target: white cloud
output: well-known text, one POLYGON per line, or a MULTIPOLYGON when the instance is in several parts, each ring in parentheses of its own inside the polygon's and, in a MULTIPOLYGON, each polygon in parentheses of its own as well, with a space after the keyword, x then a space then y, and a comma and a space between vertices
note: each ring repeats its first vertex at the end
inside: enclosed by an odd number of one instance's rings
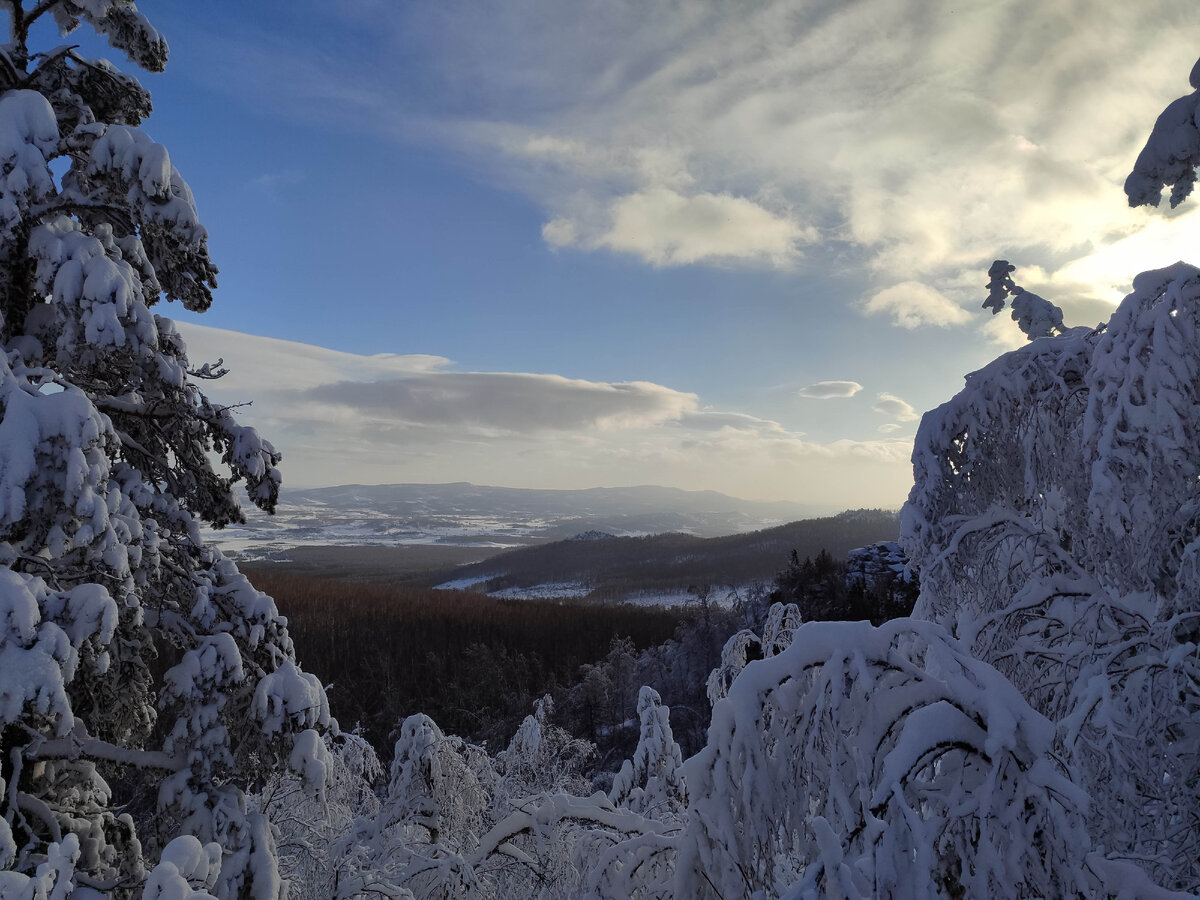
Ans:
POLYGON ((852 397, 863 389, 861 384, 853 381, 832 380, 818 382, 802 388, 798 391, 798 396, 811 399, 840 399, 852 397))
POLYGON ((864 311, 869 314, 885 314, 890 316, 896 325, 908 329, 912 329, 924 326, 946 326, 963 324, 973 318, 972 314, 956 304, 934 289, 920 282, 908 281, 884 289, 871 296, 864 304, 864 311))
POLYGON ((979 329, 986 339, 1003 351, 1018 349, 1028 343, 1028 338, 1012 319, 1009 310, 1005 309, 985 320, 979 329))
POLYGON ((267 194, 274 196, 283 188, 293 187, 305 181, 305 176, 299 169, 288 169, 283 171, 275 171, 263 173, 251 180, 250 186, 267 194))
POLYGON ((440 356, 420 354, 399 355, 395 354, 362 355, 338 351, 299 342, 251 335, 240 332, 177 321, 176 326, 187 342, 189 360, 196 365, 224 358, 231 374, 213 384, 224 388, 258 393, 266 386, 285 384, 292 390, 305 390, 345 378, 364 380, 429 373, 450 366, 450 360, 440 356))
POLYGON ((893 433, 903 428, 903 425, 896 423, 886 423, 877 427, 878 432, 886 434, 893 433))
POLYGON ((630 254, 656 266, 675 266, 699 263, 755 263, 783 269, 791 265, 798 256, 800 246, 815 239, 815 231, 792 220, 789 216, 776 214, 746 198, 725 194, 700 193, 688 196, 664 187, 655 187, 616 198, 608 209, 603 226, 562 218, 553 219, 543 227, 543 238, 553 246, 573 245, 589 249, 603 249, 630 254))
POLYGON ((797 439, 802 436, 802 432, 790 432, 774 421, 743 413, 702 410, 685 414, 681 419, 681 424, 690 429, 709 432, 727 430, 758 434, 765 436, 786 436, 797 439))
POLYGON ((696 396, 647 382, 607 383, 565 378, 554 374, 465 372, 449 371, 450 361, 442 357, 419 355, 360 356, 310 345, 188 324, 179 324, 194 362, 224 357, 231 374, 211 384, 210 393, 233 401, 236 395, 264 397, 273 415, 316 423, 326 421, 352 427, 380 426, 395 437, 424 434, 425 439, 507 434, 538 435, 546 432, 645 428, 676 420, 699 409, 696 396))
MULTIPOLYGON (((684 3, 648 5, 634 0, 535 0, 485 5, 447 0, 438 4, 346 5, 323 16, 344 19, 381 41, 357 62, 328 59, 328 50, 248 36, 244 45, 213 33, 205 50, 225 85, 249 96, 247 84, 308 123, 317 118, 407 141, 440 142, 474 159, 482 175, 524 192, 543 208, 547 243, 632 254, 654 265, 741 264, 778 268, 791 264, 816 227, 824 237, 855 245, 846 263, 869 274, 879 290, 914 281, 942 289, 972 272, 977 280, 997 255, 1055 272, 1071 265, 1095 297, 1116 293, 1143 264, 1140 248, 1107 256, 1106 248, 1144 232, 1159 214, 1126 210, 1120 185, 1158 109, 1183 92, 1200 35, 1191 0, 1104 4, 1103 15, 1074 16, 1061 4, 1020 4, 1015 0, 965 6, 946 0, 868 0, 850 5, 778 0, 752 4, 684 3), (414 70, 421 74, 421 92, 409 90, 414 70)), ((962 321, 948 305, 937 323, 962 321)))
POLYGON ((1181 260, 1194 259, 1200 247, 1200 207, 1194 204, 1168 219, 1152 212, 1139 230, 1106 247, 1103 253, 1090 255, 1073 260, 1055 273, 1054 282, 1100 285, 1110 288, 1104 299, 1115 305, 1131 288, 1133 276, 1142 271, 1165 267, 1181 260))
POLYGON ((577 243, 577 237, 575 225, 570 219, 558 218, 545 223, 542 229, 542 236, 546 243, 553 247, 565 247, 577 243))
POLYGON ((697 407, 697 397, 647 382, 601 383, 541 374, 432 371, 369 381, 337 381, 301 391, 287 392, 284 396, 306 407, 317 404, 392 423, 425 428, 452 429, 461 434, 516 434, 533 435, 551 431, 642 428, 677 420, 697 407))
POLYGON ((916 420, 920 418, 920 414, 908 403, 895 395, 886 392, 882 392, 877 395, 877 401, 873 407, 874 411, 899 420, 903 422, 916 420))
MULTIPOLYGON (((1126 209, 1120 184, 1159 108, 1187 89, 1186 77, 1200 33, 1187 0, 1165 0, 1147 5, 1109 3, 1103 15, 1079 19, 1055 4, 1020 7, 1021 29, 1007 27, 1017 8, 1015 1, 970 6, 925 0, 873 1, 838 6, 786 0, 754 4, 679 4, 648 10, 645 4, 580 2, 565 16, 553 0, 527 0, 478 18, 473 7, 458 6, 430 31, 447 53, 470 34, 476 52, 453 80, 463 92, 490 85, 477 99, 498 111, 486 128, 471 120, 463 139, 506 152, 510 168, 554 218, 576 222, 580 247, 633 253, 656 265, 722 262, 723 254, 669 212, 694 197, 773 198, 769 209, 803 209, 805 229, 816 224, 826 238, 850 239, 880 290, 913 281, 943 289, 970 271, 977 282, 996 255, 1054 270, 1076 261, 1095 297, 1117 291, 1142 266, 1140 253, 1113 271, 1102 262, 1107 246, 1143 231, 1155 216, 1126 209), (572 211, 582 202, 614 214, 614 228, 603 242, 572 211), (536 117, 519 109, 514 97, 540 98, 536 117)), ((776 268, 802 242, 776 221, 723 256, 776 268)), ((897 325, 962 324, 968 315, 951 300, 932 298, 911 315, 894 315, 897 325)))

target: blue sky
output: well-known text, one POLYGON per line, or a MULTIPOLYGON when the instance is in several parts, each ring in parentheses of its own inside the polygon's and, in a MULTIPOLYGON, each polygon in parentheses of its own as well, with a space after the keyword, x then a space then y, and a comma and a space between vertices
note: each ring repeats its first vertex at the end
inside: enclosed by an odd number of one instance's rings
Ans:
POLYGON ((211 391, 219 400, 255 400, 243 415, 281 448, 291 484, 464 480, 517 486, 562 487, 654 483, 839 507, 900 505, 912 480, 908 458, 918 413, 952 396, 967 373, 1021 340, 1012 322, 980 310, 990 260, 1010 258, 1019 282, 1061 304, 1071 325, 1101 322, 1138 271, 1173 262, 1197 244, 1199 215, 1128 210, 1120 186, 1159 109, 1186 90, 1200 40, 1194 2, 935 2, 911 0, 712 2, 623 0, 228 2, 140 4, 172 44, 166 73, 144 77, 157 109, 145 126, 192 185, 221 275, 213 310, 199 318, 175 309, 195 359, 224 356, 233 373, 211 391))

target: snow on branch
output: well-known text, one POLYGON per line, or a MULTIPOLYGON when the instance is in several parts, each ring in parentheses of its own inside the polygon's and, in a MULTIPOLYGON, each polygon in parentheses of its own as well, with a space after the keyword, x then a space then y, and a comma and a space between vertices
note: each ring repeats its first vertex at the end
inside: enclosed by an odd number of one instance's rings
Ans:
MULTIPOLYGON (((1138 860, 1154 882, 1191 890, 1200 884, 1200 739, 1191 723, 1200 704, 1200 461, 1200 269, 1179 265, 1142 274, 1107 324, 1095 330, 1077 328, 1012 351, 967 377, 965 389, 922 419, 913 453, 915 484, 901 517, 902 541, 921 577, 921 595, 914 614, 946 625, 978 656, 1003 671, 1036 709, 1059 724, 1056 745, 1093 798, 1087 819, 1094 838, 1110 856, 1138 860)), ((992 274, 1002 294, 1008 265, 999 261, 992 274)))
POLYGON ((995 669, 973 658, 939 626, 903 618, 876 628, 866 623, 807 623, 783 653, 747 665, 715 709, 707 746, 683 765, 692 800, 673 881, 674 896, 793 896, 798 897, 1077 896, 1087 881, 1081 865, 1089 845, 1081 814, 1087 799, 1052 755, 1053 729, 995 669))
POLYGON ((1029 340, 1064 332, 1061 309, 1043 298, 1015 284, 1010 275, 1016 268, 1005 260, 995 260, 989 270, 989 295, 982 307, 991 309, 993 316, 1004 308, 1006 299, 1011 296, 1012 317, 1029 340))
POLYGON ((1158 206, 1163 187, 1171 187, 1170 205, 1173 209, 1190 195, 1196 180, 1196 170, 1200 163, 1200 59, 1190 73, 1189 81, 1194 93, 1172 101, 1159 116, 1124 185, 1130 206, 1158 206))

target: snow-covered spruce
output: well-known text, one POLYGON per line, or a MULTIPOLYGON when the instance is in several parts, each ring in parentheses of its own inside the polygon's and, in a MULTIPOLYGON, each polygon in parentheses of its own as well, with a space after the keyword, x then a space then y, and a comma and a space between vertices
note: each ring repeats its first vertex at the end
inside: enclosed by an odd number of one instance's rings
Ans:
POLYGON ((281 891, 271 830, 262 814, 248 811, 243 790, 272 772, 289 766, 316 789, 324 774, 317 729, 330 722, 321 685, 297 668, 286 628, 273 603, 199 538, 198 523, 220 525, 242 517, 231 488, 244 480, 252 502, 269 511, 278 496, 278 453, 202 394, 195 380, 220 375, 219 364, 193 368, 172 322, 150 311, 163 297, 200 311, 210 304, 216 274, 190 191, 164 149, 136 127, 150 111, 150 98, 135 80, 69 46, 34 54, 25 44, 33 21, 50 14, 64 34, 85 22, 146 70, 162 70, 168 45, 129 0, 61 0, 36 4, 5 3, 11 41, 0 49, 0 521, 0 776, 0 879, 6 896, 59 896, 86 887, 111 895, 276 897, 281 891), (210 451, 223 458, 228 474, 212 468, 210 451))
POLYGON ((916 614, 943 624, 966 642, 974 654, 998 667, 1039 711, 1058 724, 1056 743, 1092 796, 1088 821, 1093 839, 1114 857, 1137 860, 1158 883, 1196 891, 1200 885, 1200 655, 1200 270, 1181 264, 1141 274, 1106 326, 1039 338, 968 376, 964 391, 923 418, 913 453, 915 484, 902 516, 902 539, 922 582, 916 614))

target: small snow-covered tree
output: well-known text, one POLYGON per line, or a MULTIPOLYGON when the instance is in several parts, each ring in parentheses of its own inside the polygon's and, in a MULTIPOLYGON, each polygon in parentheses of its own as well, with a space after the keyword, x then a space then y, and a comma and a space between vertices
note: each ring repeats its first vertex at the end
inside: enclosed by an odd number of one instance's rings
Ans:
POLYGON ((730 637, 723 647, 719 663, 709 674, 706 687, 709 701, 714 705, 727 694, 734 680, 751 661, 776 655, 786 649, 791 643, 795 633, 802 623, 802 617, 799 607, 794 603, 775 602, 768 609, 763 625, 761 637, 749 629, 742 629, 730 637))
POLYGON ((663 705, 659 693, 647 686, 642 686, 638 700, 640 736, 633 758, 624 762, 609 793, 614 805, 664 821, 677 820, 687 803, 687 790, 681 774, 682 754, 672 734, 669 718, 669 708, 663 705))
POLYGON ((331 847, 329 868, 336 873, 331 897, 379 896, 397 898, 476 898, 494 900, 516 897, 562 900, 581 896, 581 877, 619 835, 662 831, 657 821, 615 806, 602 791, 586 797, 564 791, 563 786, 582 787, 576 751, 563 752, 564 742, 590 748, 548 723, 549 703, 540 702, 505 749, 492 761, 479 747, 443 733, 431 719, 418 713, 401 723, 387 797, 376 813, 359 817, 331 847))
POLYGON ((222 374, 219 364, 193 366, 172 322, 150 311, 161 299, 176 300, 192 311, 208 308, 216 277, 191 192, 163 148, 136 126, 152 111, 147 91, 106 61, 85 58, 71 45, 37 53, 27 46, 32 25, 48 15, 64 34, 86 23, 136 64, 156 72, 167 62, 167 43, 129 0, 6 1, 10 41, 0 49, 0 775, 0 870, 9 881, 55 870, 63 893, 80 886, 122 897, 170 880, 167 868, 147 880, 146 865, 161 857, 184 881, 221 896, 274 897, 282 891, 266 817, 247 810, 244 791, 274 770, 288 766, 316 790, 324 775, 323 746, 315 731, 330 721, 322 686, 297 667, 287 630, 273 603, 200 538, 200 522, 221 526, 242 516, 232 486, 244 480, 252 502, 269 511, 277 500, 279 456, 269 444, 205 397, 196 382, 222 374), (201 859, 176 834, 220 850, 201 859), (210 453, 223 459, 225 472, 212 466, 210 453))
POLYGON ((469 855, 491 823, 496 784, 494 771, 483 749, 444 733, 427 715, 415 714, 402 721, 390 771, 387 796, 376 811, 367 813, 352 822, 339 841, 329 844, 329 865, 335 875, 331 896, 348 898, 366 895, 427 898, 492 897, 475 870, 475 862, 469 855))
POLYGON ((373 747, 357 733, 330 733, 324 735, 327 761, 324 791, 317 791, 300 776, 291 771, 276 772, 250 799, 251 806, 267 815, 275 834, 281 872, 289 883, 288 900, 324 900, 336 896, 352 861, 348 859, 340 843, 355 822, 375 816, 381 805, 374 788, 385 773, 373 747))
POLYGON ((554 707, 552 696, 546 695, 535 702, 533 713, 524 719, 505 750, 497 754, 495 762, 500 792, 496 810, 499 815, 507 814, 506 798, 521 798, 540 793, 572 792, 581 794, 588 786, 583 776, 584 766, 596 750, 591 743, 573 737, 564 729, 551 723, 554 707))
POLYGON ((995 260, 989 270, 989 296, 983 303, 983 308, 990 308, 994 316, 1003 309, 1007 300, 1011 298, 1011 316, 1022 332, 1030 339, 1060 334, 1064 331, 1062 310, 1045 299, 1015 284, 1010 275, 1016 268, 1005 260, 995 260))

